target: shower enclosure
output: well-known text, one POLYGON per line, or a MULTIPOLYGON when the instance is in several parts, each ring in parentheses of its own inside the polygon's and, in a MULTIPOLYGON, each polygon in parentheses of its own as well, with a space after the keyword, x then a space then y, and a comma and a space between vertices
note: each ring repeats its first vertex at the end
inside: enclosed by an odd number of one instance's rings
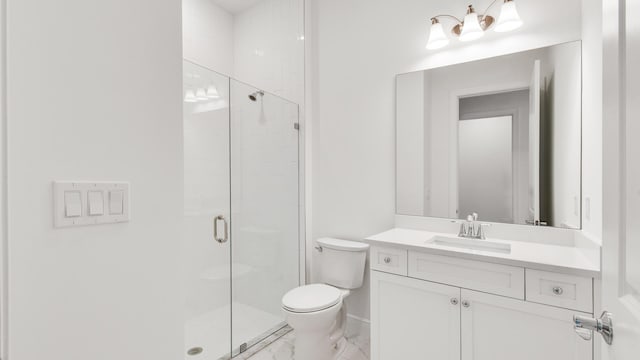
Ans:
POLYGON ((286 325, 281 310, 281 297, 286 291, 299 285, 299 207, 298 106, 291 102, 195 64, 184 61, 184 220, 183 257, 186 301, 184 317, 185 331, 185 359, 229 359, 286 325))

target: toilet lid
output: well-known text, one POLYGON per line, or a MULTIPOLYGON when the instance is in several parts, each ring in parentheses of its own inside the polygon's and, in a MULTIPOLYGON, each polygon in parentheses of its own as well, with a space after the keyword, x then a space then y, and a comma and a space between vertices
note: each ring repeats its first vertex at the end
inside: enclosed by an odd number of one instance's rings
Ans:
POLYGON ((341 299, 341 293, 339 289, 325 284, 312 284, 295 288, 286 293, 283 297, 282 300, 283 307, 287 310, 294 312, 304 313, 318 311, 328 308, 338 303, 341 299))

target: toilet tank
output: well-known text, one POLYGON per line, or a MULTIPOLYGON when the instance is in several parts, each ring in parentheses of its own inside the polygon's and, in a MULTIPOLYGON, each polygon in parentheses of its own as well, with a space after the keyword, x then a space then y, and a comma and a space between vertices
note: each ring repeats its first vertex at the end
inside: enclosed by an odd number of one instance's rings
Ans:
POLYGON ((355 289, 362 286, 365 268, 366 256, 369 245, 364 243, 332 238, 320 238, 317 241, 322 250, 319 257, 320 261, 320 276, 318 280, 323 283, 345 289, 355 289))

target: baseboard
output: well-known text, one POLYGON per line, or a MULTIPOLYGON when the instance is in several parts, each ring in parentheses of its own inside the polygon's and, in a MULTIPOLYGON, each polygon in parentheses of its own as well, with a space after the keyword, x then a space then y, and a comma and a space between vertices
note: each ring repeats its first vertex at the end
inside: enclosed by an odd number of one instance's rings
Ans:
POLYGON ((370 320, 359 317, 354 315, 349 314, 347 315, 346 336, 347 338, 358 337, 364 337, 368 338, 370 335, 370 320))
POLYGON ((350 314, 347 315, 348 319, 355 321, 363 322, 367 324, 370 324, 370 320, 350 314))

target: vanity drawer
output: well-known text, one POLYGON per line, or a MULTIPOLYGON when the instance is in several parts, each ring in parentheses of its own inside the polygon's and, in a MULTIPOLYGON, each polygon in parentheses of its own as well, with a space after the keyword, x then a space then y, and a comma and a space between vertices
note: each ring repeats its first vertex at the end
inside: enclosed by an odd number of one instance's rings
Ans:
POLYGON ((592 278, 528 269, 526 271, 526 300, 530 301, 589 313, 593 313, 593 283, 592 278))
POLYGON ((409 255, 408 274, 411 277, 460 287, 524 300, 524 268, 495 264, 452 257, 435 255, 411 251, 409 255))
POLYGON ((407 250, 375 246, 371 246, 370 251, 370 267, 375 270, 407 276, 407 250))

